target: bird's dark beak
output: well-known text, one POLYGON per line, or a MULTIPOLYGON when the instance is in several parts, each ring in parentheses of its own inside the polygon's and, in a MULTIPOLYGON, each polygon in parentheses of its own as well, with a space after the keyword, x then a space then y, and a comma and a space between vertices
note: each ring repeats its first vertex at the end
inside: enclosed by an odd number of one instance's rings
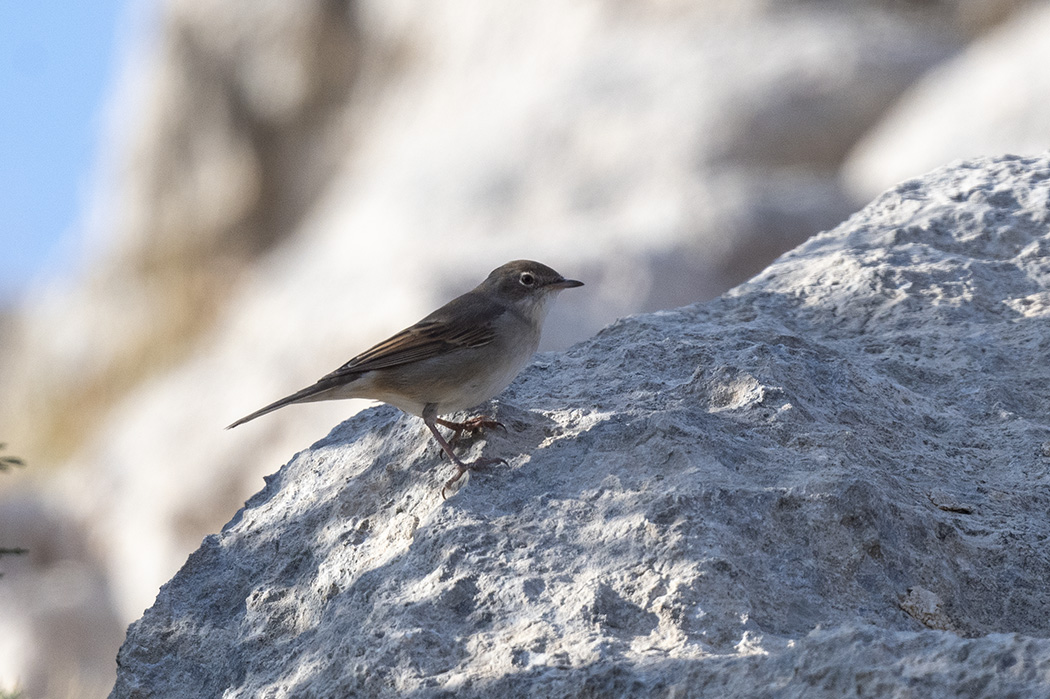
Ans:
POLYGON ((550 284, 551 287, 557 289, 564 289, 577 287, 585 285, 581 281, 564 278, 550 284))

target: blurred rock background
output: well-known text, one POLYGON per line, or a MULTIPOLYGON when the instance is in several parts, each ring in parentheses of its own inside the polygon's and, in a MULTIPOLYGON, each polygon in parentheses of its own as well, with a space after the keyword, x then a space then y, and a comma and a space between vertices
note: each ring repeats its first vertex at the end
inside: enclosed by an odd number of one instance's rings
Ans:
POLYGON ((0 546, 27 546, 30 555, 0 561, 0 691, 22 688, 28 696, 104 696, 113 682, 115 653, 124 633, 206 533, 218 530, 271 471, 363 405, 355 402, 298 406, 229 432, 221 428, 244 413, 300 387, 481 280, 491 268, 518 256, 538 259, 587 282, 586 293, 563 296, 550 321, 545 349, 563 348, 621 315, 705 300, 746 279, 809 235, 837 224, 889 185, 963 156, 1043 151, 1050 142, 1050 4, 1012 0, 795 0, 573 0, 417 3, 403 0, 160 0, 150 42, 130 61, 114 96, 105 174, 82 221, 86 256, 75 277, 45 282, 0 320, 0 436, 31 468, 0 476, 0 546))

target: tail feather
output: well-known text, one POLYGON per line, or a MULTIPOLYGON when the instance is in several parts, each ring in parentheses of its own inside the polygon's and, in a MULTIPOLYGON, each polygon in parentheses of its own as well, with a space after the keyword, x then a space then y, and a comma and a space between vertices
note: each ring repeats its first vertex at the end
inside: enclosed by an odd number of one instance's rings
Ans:
POLYGON ((224 429, 231 429, 259 417, 291 404, 302 402, 310 402, 325 399, 320 395, 330 391, 338 386, 322 380, 311 386, 302 389, 290 395, 276 401, 231 423, 224 429))

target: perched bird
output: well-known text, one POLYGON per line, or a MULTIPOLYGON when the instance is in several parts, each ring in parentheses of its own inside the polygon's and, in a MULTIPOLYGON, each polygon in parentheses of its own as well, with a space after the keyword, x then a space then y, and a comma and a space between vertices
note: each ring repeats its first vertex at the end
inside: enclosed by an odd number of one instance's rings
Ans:
POLYGON ((579 281, 567 279, 549 267, 535 261, 517 260, 498 267, 476 288, 458 297, 411 326, 357 356, 313 384, 229 424, 227 430, 290 404, 334 399, 361 398, 381 401, 422 418, 443 450, 459 469, 445 485, 442 494, 467 471, 506 461, 499 459, 480 459, 467 464, 456 456, 451 444, 437 429, 437 424, 453 430, 453 443, 462 432, 503 425, 481 416, 458 423, 442 419, 438 416, 471 409, 499 394, 507 387, 534 354, 540 339, 543 321, 559 291, 584 285, 579 281))

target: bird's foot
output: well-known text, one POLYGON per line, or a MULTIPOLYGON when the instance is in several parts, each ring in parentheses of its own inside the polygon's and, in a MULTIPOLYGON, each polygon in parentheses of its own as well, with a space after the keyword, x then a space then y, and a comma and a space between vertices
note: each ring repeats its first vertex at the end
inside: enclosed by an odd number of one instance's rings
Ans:
POLYGON ((507 460, 499 458, 480 458, 472 462, 466 463, 456 459, 457 471, 444 485, 441 490, 442 500, 447 499, 446 491, 458 481, 467 471, 480 470, 484 470, 496 464, 501 463, 508 466, 507 460))
POLYGON ((485 429, 499 428, 506 431, 505 425, 484 415, 473 417, 459 423, 438 418, 434 422, 454 431, 448 443, 455 445, 464 431, 472 433, 485 429))

